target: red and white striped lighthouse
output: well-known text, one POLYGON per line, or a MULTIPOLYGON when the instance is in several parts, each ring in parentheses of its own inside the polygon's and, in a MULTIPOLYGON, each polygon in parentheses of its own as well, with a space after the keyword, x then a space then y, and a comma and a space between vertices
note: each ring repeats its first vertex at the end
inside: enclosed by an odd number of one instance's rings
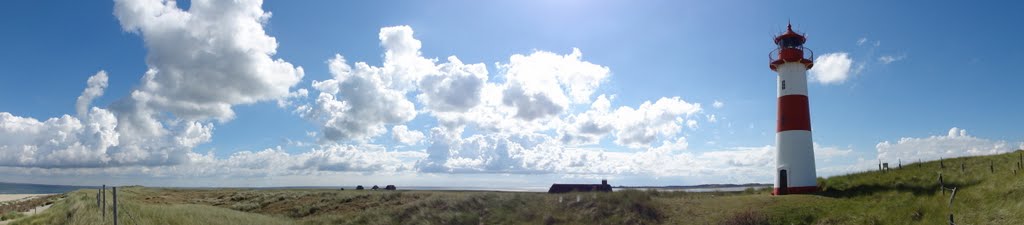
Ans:
POLYGON ((807 93, 807 70, 813 66, 813 52, 803 47, 806 40, 805 36, 797 33, 788 24, 786 33, 781 34, 774 39, 777 48, 769 54, 770 62, 770 68, 778 73, 778 105, 776 147, 776 165, 773 195, 812 193, 817 191, 816 176, 809 112, 809 103, 807 93), (810 56, 805 58, 805 52, 810 56))

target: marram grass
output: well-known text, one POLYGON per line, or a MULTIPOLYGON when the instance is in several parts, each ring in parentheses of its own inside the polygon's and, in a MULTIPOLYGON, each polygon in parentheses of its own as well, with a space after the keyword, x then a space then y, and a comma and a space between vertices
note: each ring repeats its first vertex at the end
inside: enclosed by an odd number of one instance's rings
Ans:
MULTIPOLYGON (((884 172, 874 171, 844 175, 818 180, 822 191, 813 195, 770 196, 764 189, 726 193, 720 192, 698 193, 642 191, 620 191, 612 193, 572 193, 566 194, 448 191, 262 190, 238 189, 174 189, 127 187, 119 189, 119 224, 947 224, 951 213, 957 224, 1024 224, 1024 171, 1017 167, 1022 151, 997 155, 944 159, 941 168, 939 161, 903 165, 884 172), (956 197, 950 205, 950 191, 941 192, 938 175, 942 174, 944 186, 957 189, 956 197)), ((96 190, 79 190, 58 201, 48 210, 38 215, 18 219, 10 224, 111 224, 110 210, 107 218, 102 218, 95 200, 96 190)), ((108 208, 112 207, 112 196, 108 194, 108 208)))

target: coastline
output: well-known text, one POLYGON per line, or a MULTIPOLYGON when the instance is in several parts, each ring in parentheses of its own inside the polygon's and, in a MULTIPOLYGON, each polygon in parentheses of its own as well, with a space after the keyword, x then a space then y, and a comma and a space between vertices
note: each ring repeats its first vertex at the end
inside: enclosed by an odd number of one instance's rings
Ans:
POLYGON ((26 200, 38 197, 56 194, 60 194, 58 193, 50 193, 46 194, 0 194, 0 203, 4 203, 9 202, 26 200))

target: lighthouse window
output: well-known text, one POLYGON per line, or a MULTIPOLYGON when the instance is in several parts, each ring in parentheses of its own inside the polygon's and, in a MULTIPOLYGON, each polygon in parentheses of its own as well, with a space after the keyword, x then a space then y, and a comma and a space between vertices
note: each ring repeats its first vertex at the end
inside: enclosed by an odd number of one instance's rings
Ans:
POLYGON ((786 37, 788 38, 784 38, 781 40, 781 44, 783 47, 787 47, 790 48, 799 46, 799 45, 803 43, 800 43, 800 39, 796 37, 786 37))
POLYGON ((782 80, 781 83, 781 89, 784 90, 786 89, 786 84, 785 80, 782 80))

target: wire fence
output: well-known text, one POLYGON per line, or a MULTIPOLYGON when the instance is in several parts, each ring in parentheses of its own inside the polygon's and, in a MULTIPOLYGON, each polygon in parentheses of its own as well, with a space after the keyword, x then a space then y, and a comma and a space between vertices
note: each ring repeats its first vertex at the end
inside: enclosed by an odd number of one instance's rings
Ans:
MULTIPOLYGON (((136 225, 140 224, 136 218, 130 213, 129 207, 123 204, 118 204, 117 195, 117 187, 112 186, 111 189, 113 210, 111 215, 113 224, 118 225, 120 221, 119 220, 119 214, 124 213, 129 220, 123 222, 131 222, 128 224, 136 225)), ((97 204, 97 208, 99 209, 102 221, 106 224, 107 207, 106 192, 106 185, 103 185, 98 191, 96 195, 97 204)))

